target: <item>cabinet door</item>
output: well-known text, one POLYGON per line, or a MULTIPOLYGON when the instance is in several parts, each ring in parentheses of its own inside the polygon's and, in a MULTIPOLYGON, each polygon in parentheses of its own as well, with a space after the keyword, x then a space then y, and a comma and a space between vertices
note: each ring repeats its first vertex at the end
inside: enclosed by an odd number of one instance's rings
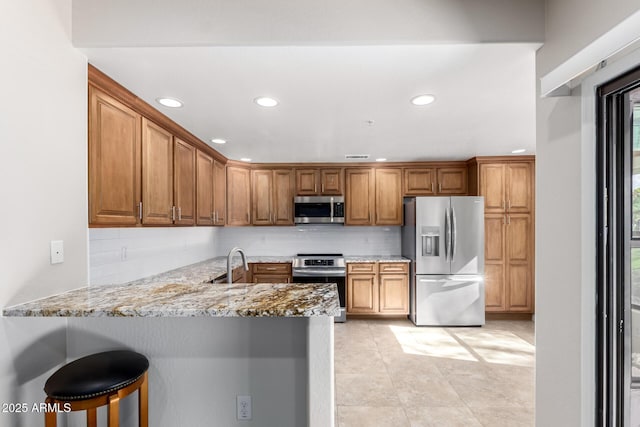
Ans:
POLYGON ((288 275, 280 274, 255 274, 255 272, 252 276, 252 283, 290 283, 292 278, 288 275))
POLYGON ((507 243, 507 278, 509 287, 508 291, 508 310, 515 312, 532 312, 533 308, 532 267, 532 237, 531 216, 528 214, 509 214, 507 217, 506 235, 507 243))
POLYGON ((404 274, 380 274, 380 284, 379 309, 380 313, 389 314, 408 314, 408 304, 409 300, 408 295, 408 275, 404 274))
POLYGON ((434 169, 430 168, 407 168, 403 170, 403 180, 404 187, 403 189, 404 195, 411 196, 426 196, 435 194, 435 190, 436 174, 434 169))
POLYGON ((321 195, 343 195, 342 176, 342 169, 320 169, 321 195))
POLYGON ((142 122, 142 191, 143 213, 142 223, 154 225, 170 225, 173 221, 174 208, 173 191, 173 136, 168 132, 147 119, 143 117, 142 122))
POLYGON ((437 181, 438 183, 437 188, 438 194, 442 194, 463 195, 467 194, 468 190, 467 167, 452 167, 450 168, 437 168, 437 181))
POLYGON ((528 213, 532 211, 533 201, 533 165, 530 163, 511 163, 506 165, 507 199, 507 210, 512 213, 528 213))
POLYGON ((294 225, 293 188, 293 175, 292 170, 284 169, 282 170, 273 170, 273 177, 272 202, 271 206, 272 210, 272 224, 277 225, 294 225))
POLYGON ((485 213, 500 213, 505 212, 506 204, 505 173, 505 168, 504 164, 480 164, 480 195, 485 197, 485 213))
POLYGON ((214 160, 213 167, 213 217, 214 225, 224 225, 226 217, 226 176, 225 165, 219 162, 214 160))
POLYGON ((213 225, 213 167, 214 161, 210 156, 198 150, 196 158, 196 165, 197 209, 197 225, 213 225))
POLYGON ((252 170, 252 225, 272 225, 272 220, 271 197, 273 182, 272 170, 252 170))
POLYGON ((376 195, 375 204, 375 225, 402 225, 403 217, 403 209, 401 188, 402 180, 402 171, 399 169, 375 169, 375 191, 376 195))
POLYGON ((505 261, 506 256, 505 251, 505 246, 506 216, 503 214, 487 214, 485 217, 485 307, 487 312, 501 312, 507 310, 507 293, 505 277, 505 270, 506 266, 505 261))
POLYGON ((372 211, 374 210, 375 199, 374 196, 374 183, 372 169, 368 168, 366 169, 349 169, 345 170, 346 191, 345 204, 346 213, 345 222, 348 225, 373 225, 372 211))
POLYGON ((297 169, 296 172, 296 195, 303 196, 314 195, 318 194, 318 169, 297 169))
POLYGON ((227 169, 227 225, 236 226, 243 226, 250 225, 251 188, 250 183, 250 170, 242 167, 229 166, 227 169))
POLYGON ((177 211, 176 213, 175 224, 184 225, 194 225, 196 214, 195 210, 196 208, 196 164, 196 148, 176 138, 174 144, 174 200, 177 211))
POLYGON ((90 92, 89 141, 89 225, 136 225, 139 219, 138 205, 141 200, 140 189, 141 161, 141 119, 139 115, 114 99, 91 87, 90 92))
POLYGON ((357 275, 351 275, 347 277, 347 313, 354 314, 377 313, 379 309, 379 291, 375 274, 359 274, 357 275))

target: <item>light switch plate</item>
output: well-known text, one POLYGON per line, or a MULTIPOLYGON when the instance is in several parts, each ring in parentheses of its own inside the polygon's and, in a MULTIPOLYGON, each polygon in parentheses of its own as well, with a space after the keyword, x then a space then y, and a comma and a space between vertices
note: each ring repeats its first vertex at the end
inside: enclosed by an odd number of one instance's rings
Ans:
POLYGON ((56 241, 51 241, 50 246, 50 250, 51 264, 56 264, 64 262, 64 242, 61 240, 54 240, 56 241))

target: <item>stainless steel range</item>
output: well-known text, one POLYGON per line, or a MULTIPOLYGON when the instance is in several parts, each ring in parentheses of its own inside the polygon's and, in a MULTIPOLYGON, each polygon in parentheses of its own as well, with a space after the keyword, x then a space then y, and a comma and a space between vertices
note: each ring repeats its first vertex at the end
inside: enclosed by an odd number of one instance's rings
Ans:
POLYGON ((292 270, 293 282, 304 283, 337 283, 341 310, 340 316, 335 316, 335 322, 346 322, 346 267, 345 260, 342 254, 311 254, 299 253, 293 260, 292 270))

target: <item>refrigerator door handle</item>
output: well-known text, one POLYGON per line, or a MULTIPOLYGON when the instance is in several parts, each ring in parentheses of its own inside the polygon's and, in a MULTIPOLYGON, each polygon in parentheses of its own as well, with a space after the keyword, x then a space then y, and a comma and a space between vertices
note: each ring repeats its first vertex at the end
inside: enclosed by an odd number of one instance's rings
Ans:
POLYGON ((456 217, 454 208, 452 206, 451 211, 451 222, 452 226, 451 237, 452 242, 451 243, 451 261, 453 261, 456 253, 457 239, 457 232, 456 217))
POLYGON ((444 240, 445 248, 445 260, 449 260, 449 253, 451 245, 451 226, 450 221, 449 212, 448 208, 445 208, 445 242, 444 240))

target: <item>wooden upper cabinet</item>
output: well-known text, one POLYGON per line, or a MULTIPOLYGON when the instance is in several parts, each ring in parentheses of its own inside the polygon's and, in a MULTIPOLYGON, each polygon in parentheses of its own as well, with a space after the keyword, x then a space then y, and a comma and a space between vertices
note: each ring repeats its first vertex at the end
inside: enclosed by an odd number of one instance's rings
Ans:
POLYGON ((319 176, 317 169, 297 169, 295 173, 296 173, 296 194, 300 196, 317 195, 319 176))
POLYGON ((173 135, 147 119, 143 117, 142 122, 142 197, 143 209, 142 224, 167 225, 172 224, 174 214, 173 191, 173 135))
POLYGON ((456 166, 431 168, 427 167, 419 168, 403 168, 403 194, 407 196, 453 195, 464 195, 468 193, 468 178, 467 167, 466 166, 456 166))
POLYGON ((279 169, 275 170, 252 170, 252 208, 253 216, 252 221, 253 225, 293 225, 293 174, 291 170, 287 169, 279 169))
POLYGON ((272 211, 274 225, 294 225, 294 212, 293 199, 294 189, 293 174, 292 170, 287 169, 273 171, 272 211))
POLYGON ((197 212, 197 216, 196 221, 198 225, 213 225, 214 221, 213 194, 214 188, 214 161, 212 157, 198 150, 196 158, 196 172, 197 212))
POLYGON ((345 169, 346 192, 345 201, 345 225, 372 225, 374 221, 373 215, 375 203, 375 187, 373 169, 369 168, 345 169))
POLYGON ((479 165, 480 183, 480 195, 485 196, 485 213, 500 213, 504 212, 517 213, 527 213, 533 211, 533 194, 534 190, 533 185, 533 162, 507 162, 505 163, 488 163, 479 165))
POLYGON ((343 195, 343 179, 342 177, 344 172, 340 169, 335 169, 325 168, 320 170, 320 183, 321 195, 343 195))
POLYGON ((467 169, 465 165, 464 167, 455 167, 437 168, 437 178, 438 184, 437 188, 438 194, 464 195, 468 193, 468 184, 467 169))
POLYGON ((533 211, 534 174, 533 167, 533 163, 510 163, 506 165, 506 187, 507 211, 511 213, 527 213, 533 211))
POLYGON ((141 119, 140 115, 97 89, 90 87, 89 146, 89 225, 136 225, 139 220, 141 161, 141 119))
POLYGON ((251 206, 251 170, 247 168, 232 166, 226 167, 227 177, 227 201, 226 205, 227 211, 227 225, 236 226, 245 226, 251 224, 250 212, 251 206))
POLYGON ((196 148, 177 138, 175 138, 174 145, 174 200, 176 208, 175 220, 175 224, 184 225, 194 225, 196 218, 196 148))
POLYGON ((215 160, 213 164, 213 224, 219 226, 224 226, 226 217, 226 174, 225 165, 215 160))
POLYGON ((408 196, 423 196, 436 194, 436 173, 435 169, 429 168, 405 168, 403 171, 404 194, 408 196))
POLYGON ((251 178, 252 190, 252 225, 272 225, 271 198, 272 200, 271 194, 273 183, 273 175, 271 170, 253 170, 251 178))
POLYGON ((296 187, 295 194, 299 196, 328 195, 343 195, 343 171, 339 168, 322 168, 320 169, 297 169, 295 173, 296 175, 296 187))
POLYGON ((375 225, 402 225, 403 217, 402 184, 402 169, 375 169, 375 225))
POLYGON ((505 170, 505 164, 482 164, 479 166, 480 182, 480 195, 484 197, 485 201, 485 213, 501 213, 505 211, 506 205, 505 170))

